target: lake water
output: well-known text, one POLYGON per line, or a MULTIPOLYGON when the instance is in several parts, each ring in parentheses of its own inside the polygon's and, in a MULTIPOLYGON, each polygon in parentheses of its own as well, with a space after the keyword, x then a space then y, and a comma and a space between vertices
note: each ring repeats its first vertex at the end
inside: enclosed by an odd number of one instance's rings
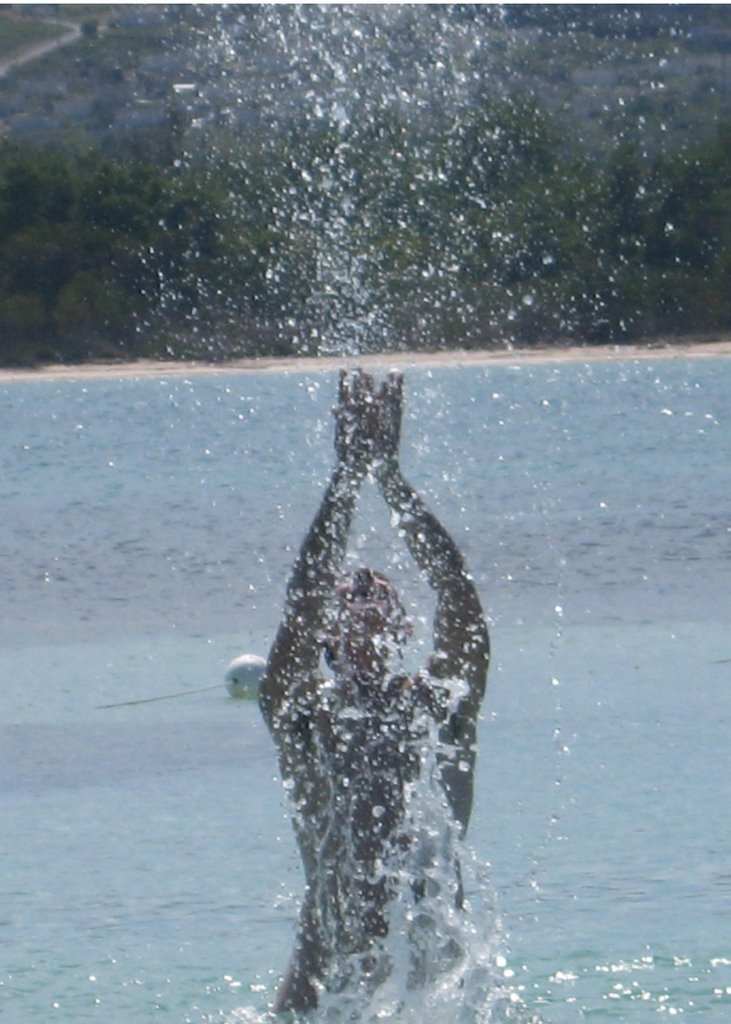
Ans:
MULTIPOLYGON (((0 1016, 6 1024, 261 1021, 289 952, 302 881, 271 745, 254 702, 229 700, 221 683, 227 662, 244 650, 265 654, 277 624, 287 573, 330 470, 335 373, 306 371, 83 381, 28 380, 0 384, 0 551, 3 585, 0 591, 0 1016), (110 709, 98 706, 206 688, 183 697, 110 709)), ((409 370, 403 466, 464 547, 490 617, 494 656, 481 726, 477 796, 469 843, 478 864, 489 864, 490 888, 500 920, 482 922, 504 955, 503 981, 543 1022, 655 1021, 658 1013, 721 1023, 731 1015, 731 808, 730 457, 731 359, 649 361, 409 370)), ((390 531, 388 516, 369 492, 357 526, 354 557, 390 571, 416 616, 415 663, 428 633, 429 596, 390 531)))

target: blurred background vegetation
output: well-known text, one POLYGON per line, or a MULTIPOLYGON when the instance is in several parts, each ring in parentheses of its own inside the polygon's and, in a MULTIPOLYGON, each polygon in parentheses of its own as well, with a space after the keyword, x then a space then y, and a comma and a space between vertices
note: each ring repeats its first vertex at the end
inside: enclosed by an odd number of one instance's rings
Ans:
POLYGON ((355 8, 9 5, 0 11, 4 58, 39 38, 58 38, 60 20, 77 24, 78 37, 39 60, 5 69, 0 81, 0 364, 147 357, 217 359, 254 355, 614 342, 692 334, 713 337, 731 327, 731 120, 728 116, 731 31, 726 5, 463 5, 383 8, 377 16, 355 8))

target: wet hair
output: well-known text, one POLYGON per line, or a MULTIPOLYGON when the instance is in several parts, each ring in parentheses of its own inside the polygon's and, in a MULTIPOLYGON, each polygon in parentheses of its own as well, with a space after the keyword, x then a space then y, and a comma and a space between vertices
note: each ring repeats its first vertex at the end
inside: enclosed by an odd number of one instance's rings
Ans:
POLYGON ((360 567, 343 580, 337 591, 340 608, 356 608, 368 605, 379 608, 386 618, 396 626, 405 624, 407 620, 406 611, 391 580, 386 576, 367 567, 360 567))
POLYGON ((338 595, 341 605, 376 604, 384 604, 391 610, 397 610, 405 614, 394 586, 388 577, 367 567, 360 567, 345 578, 338 588, 338 595))
MULTIPOLYGON (((411 631, 410 623, 405 609, 391 580, 383 574, 366 567, 360 567, 345 577, 337 589, 338 611, 357 610, 370 606, 378 609, 388 624, 388 631, 399 646, 403 645, 411 631)), ((335 667, 339 628, 335 624, 333 629, 324 639, 323 649, 325 661, 329 668, 335 667)))

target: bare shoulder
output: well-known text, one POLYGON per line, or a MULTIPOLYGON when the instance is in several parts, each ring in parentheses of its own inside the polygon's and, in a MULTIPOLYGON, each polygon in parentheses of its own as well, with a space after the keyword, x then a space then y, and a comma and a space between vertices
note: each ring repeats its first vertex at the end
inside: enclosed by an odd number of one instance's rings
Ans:
POLYGON ((313 716, 327 701, 328 682, 318 670, 303 672, 294 677, 283 680, 271 674, 268 668, 262 680, 260 692, 260 705, 265 719, 272 733, 288 732, 294 724, 304 716, 313 716))
POLYGON ((410 685, 413 691, 414 699, 432 715, 437 721, 442 722, 459 710, 463 711, 472 691, 468 682, 451 672, 445 658, 438 653, 431 656, 425 665, 416 675, 410 685))

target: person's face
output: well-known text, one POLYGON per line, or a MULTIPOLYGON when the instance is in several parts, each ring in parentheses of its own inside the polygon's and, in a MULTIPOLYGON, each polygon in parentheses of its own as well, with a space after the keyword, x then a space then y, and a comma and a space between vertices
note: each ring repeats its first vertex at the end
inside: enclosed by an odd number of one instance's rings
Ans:
POLYGON ((389 656, 395 646, 394 633, 390 603, 371 598, 352 601, 341 601, 338 618, 340 645, 340 655, 344 660, 347 667, 363 671, 380 673, 384 670, 389 656))

